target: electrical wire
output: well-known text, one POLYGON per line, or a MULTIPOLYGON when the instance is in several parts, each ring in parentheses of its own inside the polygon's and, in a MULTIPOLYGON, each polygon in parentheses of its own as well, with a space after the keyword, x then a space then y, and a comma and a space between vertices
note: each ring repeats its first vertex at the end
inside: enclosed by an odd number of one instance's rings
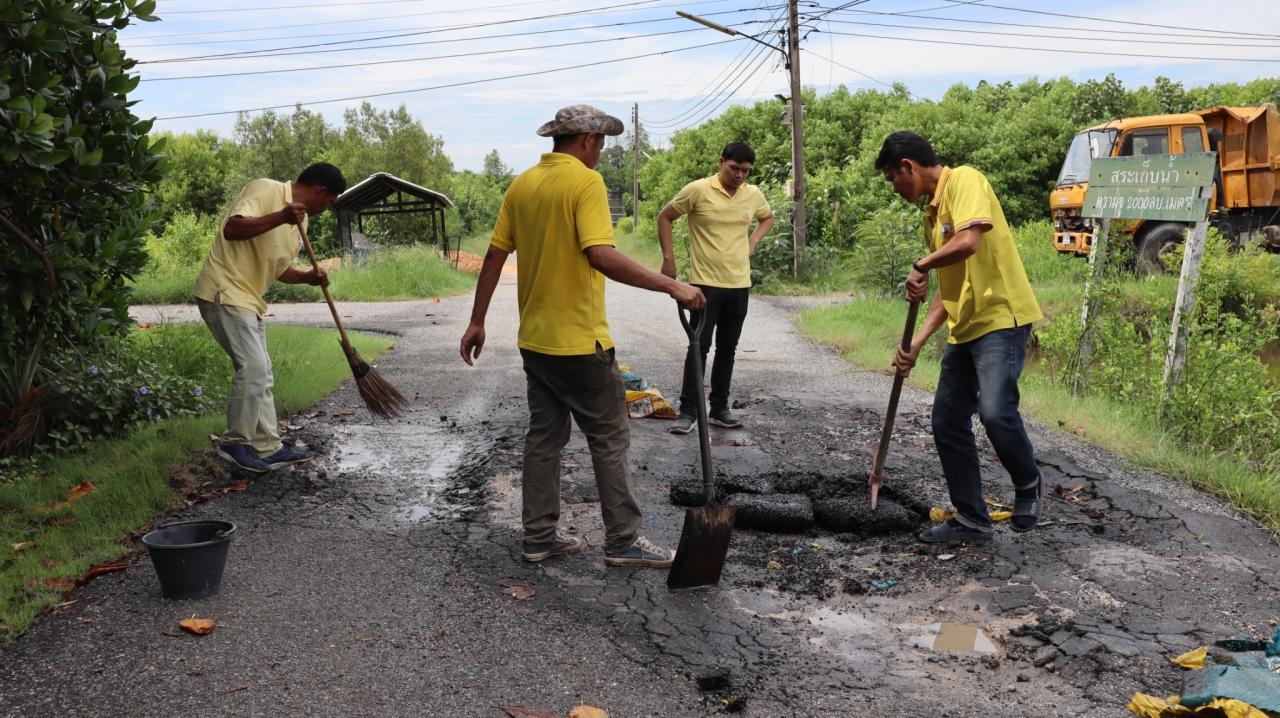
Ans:
MULTIPOLYGON (((417 3, 421 0, 362 0, 351 2, 339 2, 327 3, 313 2, 301 5, 292 5, 222 8, 208 8, 196 10, 166 10, 161 15, 200 14, 233 13, 270 11, 292 9, 302 9, 313 10, 331 7, 351 6, 356 5, 361 6, 391 4, 417 3)), ((538 3, 517 3, 517 5, 538 3)))
MULTIPOLYGON (((967 34, 1046 38, 1053 39, 1098 42, 1117 42, 1168 45, 1172 43, 1168 40, 1114 39, 1115 38, 1084 37, 1055 34, 1043 34, 1019 32, 1005 32, 989 30, 965 30, 967 34)), ((826 22, 847 25, 863 25, 867 26, 945 32, 955 32, 954 28, 946 28, 871 22, 852 20, 834 20, 826 17, 826 22)), ((1277 48, 1277 43, 1255 44, 1226 43, 1184 41, 1171 41, 1175 44, 1186 45, 1243 48, 1277 48)))
MULTIPOLYGON (((981 20, 932 16, 909 16, 910 19, 934 20, 944 22, 972 25, 989 25, 993 26, 1056 30, 1072 30, 1117 35, 1128 37, 1142 36, 1165 37, 1186 37, 1208 39, 1227 39, 1220 35, 1197 33, 1175 33, 1134 30, 1117 30, 1105 28, 1077 27, 1064 27, 1040 24, 1007 22, 991 20, 981 20)), ((857 10, 850 10, 849 12, 861 15, 908 17, 901 13, 880 12, 857 10)), ((949 28, 955 31, 970 32, 961 28, 949 28)))
MULTIPOLYGON (((855 73, 871 81, 894 90, 899 89, 896 85, 884 81, 870 75, 858 69, 817 53, 808 49, 802 49, 803 52, 855 73)), ((927 99, 913 94, 908 89, 907 95, 919 101, 927 101, 927 99)))
POLYGON ((1163 59, 1232 62, 1247 62, 1280 63, 1280 59, 1224 57, 1180 56, 1156 54, 1129 53, 1095 50, 1078 50, 1015 46, 994 46, 989 44, 960 42, 961 41, 924 39, 846 32, 832 32, 836 35, 911 42, 976 47, 988 49, 1020 50, 1057 53, 1145 58, 1150 59, 1163 59))
POLYGON ((309 106, 375 98, 490 83, 504 80, 522 78, 578 69, 593 67, 670 54, 725 44, 734 41, 729 39, 720 41, 625 57, 580 64, 474 80, 463 81, 432 86, 305 102, 295 102, 284 104, 232 110, 157 117, 155 121, 163 121, 227 115, 270 110, 292 108, 296 106, 309 106))
POLYGON ((264 75, 351 68, 432 60, 452 59, 577 46, 648 38, 698 32, 698 27, 689 29, 561 43, 513 48, 508 48, 442 55, 330 65, 236 72, 151 78, 143 78, 141 82, 152 82, 206 79, 253 75, 264 75))
MULTIPOLYGON (((720 97, 728 86, 745 74, 751 63, 756 63, 760 60, 760 56, 766 52, 767 48, 757 45, 755 50, 744 58, 734 70, 727 74, 716 87, 693 106, 673 116, 648 122, 648 126, 664 129, 680 124, 684 124, 688 118, 699 112, 706 106, 720 97)), ((754 67, 758 68, 758 64, 754 67)))
POLYGON ((1280 38, 1280 35, 1265 33, 1257 33, 1211 28, 1197 28, 1144 22, 1132 20, 1122 20, 1070 14, 1039 10, 1034 10, 990 4, 984 2, 979 5, 986 8, 1059 17, 1108 23, 1116 23, 1176 30, 1197 30, 1202 31, 1209 30, 1216 33, 1243 36, 1280 38))

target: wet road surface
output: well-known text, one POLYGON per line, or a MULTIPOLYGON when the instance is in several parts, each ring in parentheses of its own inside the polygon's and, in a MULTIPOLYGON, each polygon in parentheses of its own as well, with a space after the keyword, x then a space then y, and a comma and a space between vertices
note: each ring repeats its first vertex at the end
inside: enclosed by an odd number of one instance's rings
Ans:
MULTIPOLYGON (((467 368, 456 355, 471 299, 341 306, 351 329, 394 333, 398 346, 379 360, 379 371, 413 401, 405 418, 389 423, 370 419, 349 382, 320 404, 289 419, 289 436, 323 450, 326 460, 252 479, 249 487, 175 514, 230 519, 239 525, 220 596, 193 602, 164 601, 146 556, 135 556, 130 570, 98 578, 78 591, 75 599, 0 652, 0 716, 166 715, 502 716, 501 706, 528 706, 564 715, 581 703, 604 707, 613 716, 692 716, 730 712, 756 716, 900 715, 1116 716, 1134 692, 1177 693, 1182 677, 1166 658, 1213 639, 1272 631, 1280 558, 1266 531, 1170 479, 1126 468, 1116 459, 1057 432, 1033 433, 1050 497, 1042 529, 1019 536, 1002 527, 989 547, 924 547, 898 525, 867 532, 865 481, 890 382, 881 374, 856 370, 792 330, 791 301, 754 298, 736 363, 734 395, 747 427, 713 434, 716 471, 728 490, 809 503, 820 523, 792 534, 737 530, 720 588, 671 594, 660 570, 605 568, 596 491, 584 440, 576 431, 564 457, 562 528, 588 539, 584 552, 530 566, 519 561, 519 464, 525 418, 524 379, 515 345, 515 277, 507 276, 495 297, 479 368, 467 368), (938 623, 963 627, 976 652, 932 650, 938 623), (181 634, 176 621, 196 613, 220 623, 206 638, 181 634), (503 589, 526 583, 537 592, 529 600, 514 600, 503 589), (860 518, 834 531, 841 506, 860 518)), ((645 515, 644 534, 667 547, 676 545, 684 510, 671 502, 672 489, 698 479, 697 435, 671 436, 661 420, 633 420, 631 475, 645 515)), ((619 360, 675 398, 685 342, 670 299, 611 283, 608 304, 619 360)), ((902 400, 883 496, 920 527, 929 506, 947 504, 928 430, 928 393, 908 389, 902 400)), ((324 305, 277 305, 270 320, 328 325, 324 305)), ((216 485, 243 479, 206 455, 193 472, 216 485)), ((988 450, 989 495, 1008 500, 1009 482, 988 450)), ((195 308, 138 308, 144 319, 192 320, 195 308)))

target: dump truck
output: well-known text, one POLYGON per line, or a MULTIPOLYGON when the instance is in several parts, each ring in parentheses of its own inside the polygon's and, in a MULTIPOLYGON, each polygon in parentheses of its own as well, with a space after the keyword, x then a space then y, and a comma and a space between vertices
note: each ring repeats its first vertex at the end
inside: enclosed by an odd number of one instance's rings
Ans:
MULTIPOLYGON (((1255 107, 1216 107, 1195 112, 1119 119, 1088 128, 1075 135, 1050 198, 1054 248, 1061 254, 1088 255, 1093 245, 1096 220, 1082 215, 1092 158, 1217 152, 1218 163, 1207 220, 1235 247, 1259 240, 1273 251, 1280 251, 1280 115, 1275 104, 1268 103, 1255 107)), ((1163 256, 1183 241, 1190 224, 1160 220, 1112 220, 1111 235, 1115 240, 1132 242, 1139 267, 1149 272, 1164 269, 1163 256)))

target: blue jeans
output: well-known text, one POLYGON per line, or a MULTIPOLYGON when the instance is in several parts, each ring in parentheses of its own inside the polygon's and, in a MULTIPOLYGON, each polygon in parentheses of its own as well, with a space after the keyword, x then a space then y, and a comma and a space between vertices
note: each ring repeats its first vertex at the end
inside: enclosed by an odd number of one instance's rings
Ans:
POLYGON ((976 441, 972 428, 972 417, 976 410, 1001 463, 1012 477, 1015 488, 1037 486, 1039 474, 1031 444, 1018 409, 1020 399, 1018 381, 1023 368, 1031 325, 994 331, 968 343, 947 345, 941 361, 941 370, 932 413, 932 431, 952 502, 960 522, 972 528, 990 529, 991 522, 983 496, 976 441))

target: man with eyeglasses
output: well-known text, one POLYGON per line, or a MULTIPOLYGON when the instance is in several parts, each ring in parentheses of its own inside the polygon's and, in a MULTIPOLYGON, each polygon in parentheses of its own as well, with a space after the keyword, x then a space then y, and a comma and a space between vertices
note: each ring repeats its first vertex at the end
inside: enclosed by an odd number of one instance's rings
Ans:
MULTIPOLYGON (((706 318, 699 339, 703 368, 714 336, 716 351, 711 377, 708 423, 728 428, 742 427, 742 421, 730 412, 729 393, 736 349, 747 313, 751 278, 750 256, 773 225, 775 216, 760 189, 746 182, 755 160, 754 150, 745 142, 735 141, 723 146, 717 174, 686 184, 659 214, 657 224, 663 257, 662 274, 676 279, 672 232, 673 222, 684 214, 688 216, 690 263, 688 282, 701 289, 706 298, 706 318), (753 220, 757 227, 750 231, 753 220)), ((691 351, 686 356, 678 417, 669 432, 687 435, 695 425, 696 403, 706 399, 696 395, 698 382, 693 374, 694 358, 691 351)), ((697 324, 701 313, 693 312, 692 323, 697 324)))
POLYGON ((347 187, 340 169, 328 163, 314 163, 303 170, 293 183, 260 178, 246 184, 214 239, 192 290, 201 316, 220 346, 230 358, 234 371, 227 407, 227 429, 218 439, 217 453, 246 471, 259 473, 313 459, 316 454, 284 445, 279 437, 273 394, 273 372, 266 341, 264 318, 268 308, 263 296, 274 282, 328 286, 327 274, 319 268, 303 269, 292 266, 302 244, 295 225, 306 228, 309 216, 324 213, 347 187))

